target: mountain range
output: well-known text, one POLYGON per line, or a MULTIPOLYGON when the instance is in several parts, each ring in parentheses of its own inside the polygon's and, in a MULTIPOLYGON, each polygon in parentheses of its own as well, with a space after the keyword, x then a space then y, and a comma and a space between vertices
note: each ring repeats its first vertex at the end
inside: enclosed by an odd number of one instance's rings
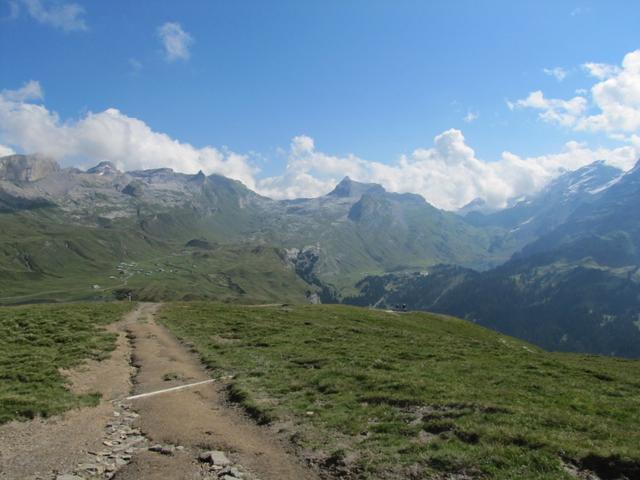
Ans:
POLYGON ((630 356, 640 356, 640 273, 638 269, 640 246, 640 217, 635 206, 640 198, 640 170, 638 166, 625 174, 598 162, 573 172, 565 173, 537 195, 506 210, 485 215, 470 213, 466 217, 474 225, 499 225, 510 230, 525 245, 503 265, 481 272, 454 266, 443 266, 430 270, 427 274, 371 276, 358 283, 359 293, 344 300, 350 303, 383 306, 407 304, 414 308, 453 314, 533 342, 550 349, 630 356))
POLYGON ((165 169, 122 172, 107 161, 87 170, 60 167, 55 161, 36 155, 13 155, 0 159, 0 302, 7 303, 123 297, 128 295, 143 299, 208 299, 251 302, 287 301, 340 302, 387 307, 405 303, 410 308, 453 314, 554 349, 632 356, 640 356, 640 217, 634 206, 640 197, 640 166, 626 173, 600 162, 561 175, 537 194, 500 211, 487 211, 479 201, 456 213, 439 210, 417 195, 387 192, 381 185, 360 183, 346 177, 330 192, 320 197, 277 201, 258 195, 239 182, 219 175, 184 174, 165 169))

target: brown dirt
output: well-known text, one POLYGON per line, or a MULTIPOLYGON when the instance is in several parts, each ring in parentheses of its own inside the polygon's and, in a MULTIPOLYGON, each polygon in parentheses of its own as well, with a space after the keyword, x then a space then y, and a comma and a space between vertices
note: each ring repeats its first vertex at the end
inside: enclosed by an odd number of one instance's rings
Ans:
POLYGON ((138 312, 134 311, 125 316, 121 321, 108 327, 109 331, 118 333, 117 348, 106 361, 89 361, 77 369, 65 372, 72 383, 71 389, 76 393, 102 392, 101 404, 94 408, 85 408, 73 410, 59 416, 46 419, 37 419, 27 422, 13 422, 0 426, 0 479, 22 479, 51 478, 53 472, 68 472, 78 463, 86 460, 87 452, 100 448, 104 429, 108 421, 112 419, 113 411, 111 400, 127 395, 130 390, 131 368, 129 362, 129 343, 125 336, 124 325, 136 316, 138 312))
MULTIPOLYGON (((148 453, 135 457, 133 462, 118 472, 116 478, 120 480, 139 479, 188 479, 201 478, 202 468, 197 459, 200 452, 213 449, 226 451, 234 463, 240 464, 249 472, 263 480, 291 480, 318 479, 316 475, 303 465, 277 440, 264 429, 260 428, 239 411, 226 405, 223 382, 217 382, 131 401, 140 415, 139 427, 149 438, 151 443, 168 444, 186 447, 172 456, 148 453)), ((129 324, 134 346, 134 361, 140 368, 135 379, 135 394, 144 393, 211 378, 197 359, 173 336, 153 319, 154 308, 149 308, 134 322, 129 324), (164 381, 165 375, 177 376, 178 380, 164 381)))
MULTIPOLYGON (((78 464, 92 459, 90 452, 102 449, 107 424, 115 418, 113 400, 121 401, 129 395, 150 392, 209 379, 209 375, 195 356, 163 327, 155 322, 154 315, 160 304, 141 304, 108 330, 118 333, 117 348, 110 358, 101 362, 89 361, 80 368, 65 372, 72 383, 72 391, 79 393, 98 391, 104 395, 98 407, 77 409, 56 417, 25 422, 12 422, 0 427, 0 480, 19 479, 52 479, 59 473, 71 473, 78 464)), ((224 450, 234 463, 261 480, 318 480, 318 476, 304 465, 267 429, 258 426, 238 409, 227 405, 224 381, 218 381, 190 388, 129 401, 140 415, 135 423, 149 439, 150 444, 181 446, 171 456, 144 450, 134 453, 132 461, 116 473, 115 480, 153 479, 199 480, 212 477, 198 460, 199 454, 206 450, 224 450)))

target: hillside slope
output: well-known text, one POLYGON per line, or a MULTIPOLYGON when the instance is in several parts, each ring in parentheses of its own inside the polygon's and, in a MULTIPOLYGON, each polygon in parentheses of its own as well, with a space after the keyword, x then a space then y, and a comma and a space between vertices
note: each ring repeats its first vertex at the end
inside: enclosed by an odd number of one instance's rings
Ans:
POLYGON ((640 196, 640 165, 619 178, 609 182, 608 188, 601 190, 584 202, 574 205, 571 212, 564 221, 525 247, 509 261, 494 269, 480 273, 457 268, 434 268, 429 276, 411 275, 366 278, 359 285, 360 293, 344 300, 349 303, 380 305, 407 304, 411 308, 444 312, 472 320, 484 325, 535 343, 549 349, 640 357, 640 218, 637 207, 640 196))
POLYGON ((640 369, 637 361, 546 352, 531 345, 452 317, 421 313, 398 314, 343 306, 292 306, 246 307, 194 302, 168 305, 162 312, 161 321, 197 350, 206 364, 217 373, 234 376, 229 396, 243 405, 249 413, 291 441, 306 458, 339 478, 404 479, 408 478, 561 479, 587 478, 590 471, 603 479, 636 478, 640 475, 640 436, 636 426, 640 420, 640 369))

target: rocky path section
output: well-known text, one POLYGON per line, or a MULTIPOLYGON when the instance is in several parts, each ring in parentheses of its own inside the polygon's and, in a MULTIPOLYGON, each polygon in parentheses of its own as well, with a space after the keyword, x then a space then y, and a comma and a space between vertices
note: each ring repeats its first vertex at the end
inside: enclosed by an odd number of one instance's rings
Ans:
MULTIPOLYGON (((135 424, 148 439, 151 447, 134 455, 130 463, 122 467, 115 476, 116 480, 159 479, 192 480, 196 479, 295 480, 314 480, 319 478, 304 466, 265 430, 257 426, 242 413, 226 404, 223 381, 219 381, 130 400, 133 409, 140 415, 135 424)), ((133 347, 133 363, 138 369, 134 382, 134 395, 158 391, 207 380, 210 378, 196 357, 154 319, 156 306, 150 306, 128 327, 133 347)))

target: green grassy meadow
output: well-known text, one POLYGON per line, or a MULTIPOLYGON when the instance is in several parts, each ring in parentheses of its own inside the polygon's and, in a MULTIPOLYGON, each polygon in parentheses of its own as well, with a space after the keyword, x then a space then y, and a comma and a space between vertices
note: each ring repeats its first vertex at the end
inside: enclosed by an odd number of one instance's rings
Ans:
MULTIPOLYGON (((283 259, 280 250, 272 246, 247 243, 223 244, 213 242, 206 248, 191 248, 183 241, 163 239, 134 228, 125 220, 103 227, 70 224, 60 212, 47 210, 17 214, 0 213, 0 229, 3 233, 0 249, 0 305, 81 301, 106 301, 124 297, 130 291, 134 299, 150 301, 181 300, 213 300, 221 302, 266 303, 277 301, 304 302, 308 292, 314 291, 315 287, 303 281, 283 259)), ((182 234, 187 239, 190 234, 197 235, 184 227, 182 234)))
POLYGON ((87 303, 59 305, 35 305, 11 307, 0 307, 0 423, 32 418, 39 416, 47 417, 78 406, 95 405, 99 399, 99 394, 74 395, 66 387, 66 380, 59 370, 77 366, 87 359, 104 359, 115 347, 116 335, 104 331, 104 326, 118 320, 132 305, 128 303, 87 303))
POLYGON ((291 440, 305 456, 338 475, 354 478, 415 478, 566 479, 577 478, 567 468, 590 469, 603 478, 640 478, 640 362, 606 357, 552 353, 459 319, 424 313, 399 314, 342 306, 247 307, 197 302, 168 304, 162 311, 162 321, 199 352, 204 362, 216 371, 236 375, 229 392, 232 399, 241 403, 259 422, 272 424, 291 440))

